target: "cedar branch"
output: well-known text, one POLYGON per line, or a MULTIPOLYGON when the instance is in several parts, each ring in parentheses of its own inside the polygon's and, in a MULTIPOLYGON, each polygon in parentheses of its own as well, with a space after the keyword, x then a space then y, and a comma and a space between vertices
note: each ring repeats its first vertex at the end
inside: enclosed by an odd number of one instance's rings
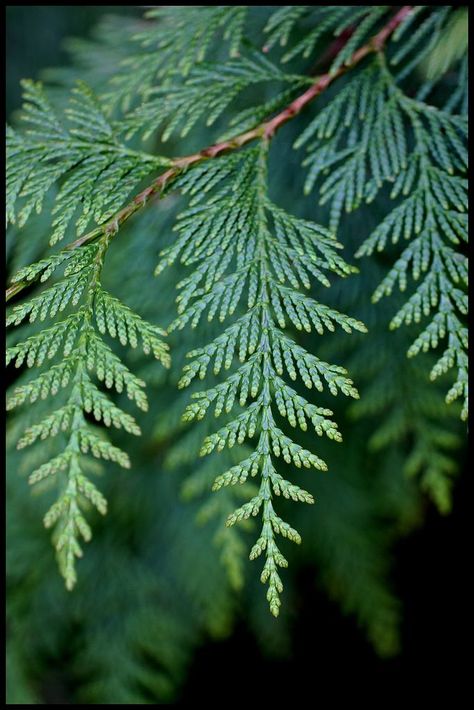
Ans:
MULTIPOLYGON (((119 211, 108 221, 69 244, 64 249, 72 250, 91 242, 106 234, 115 234, 123 223, 144 206, 152 195, 163 192, 182 172, 192 165, 239 148, 258 138, 270 139, 280 127, 297 115, 336 79, 359 64, 368 54, 381 51, 389 37, 412 11, 413 6, 404 6, 395 13, 384 27, 364 45, 354 52, 346 64, 340 67, 334 72, 328 72, 318 77, 313 85, 275 116, 252 129, 227 140, 209 146, 196 153, 186 156, 174 158, 170 167, 143 190, 127 205, 119 211)), ((6 290, 6 298, 7 302, 33 281, 21 281, 15 283, 6 290)))

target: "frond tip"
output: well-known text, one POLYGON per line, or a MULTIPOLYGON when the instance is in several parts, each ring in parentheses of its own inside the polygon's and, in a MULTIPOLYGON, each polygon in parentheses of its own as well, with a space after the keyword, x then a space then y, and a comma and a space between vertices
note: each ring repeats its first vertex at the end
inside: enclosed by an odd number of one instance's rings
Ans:
POLYGON ((16 276, 16 281, 36 278, 40 273, 42 282, 66 262, 63 278, 28 301, 13 307, 7 317, 7 325, 18 325, 27 318, 32 323, 55 317, 64 310, 74 311, 63 319, 7 349, 7 363, 14 361, 17 368, 25 362, 28 368, 40 367, 46 360, 60 359, 37 376, 16 387, 7 402, 7 409, 13 409, 26 403, 56 397, 64 403, 37 423, 30 425, 19 439, 17 447, 22 448, 58 436, 65 438, 64 450, 35 469, 28 478, 33 485, 47 479, 58 480, 59 496, 44 517, 45 527, 54 527, 54 538, 60 569, 69 590, 76 582, 75 560, 82 556, 80 540, 88 542, 92 533, 82 511, 90 503, 102 514, 106 513, 107 505, 104 497, 84 473, 87 454, 129 468, 130 462, 127 454, 108 440, 89 420, 136 435, 141 433, 138 424, 133 417, 118 406, 93 382, 92 375, 108 389, 123 392, 143 411, 148 407, 143 381, 134 375, 101 337, 106 334, 135 349, 139 343, 146 354, 152 353, 166 368, 170 363, 168 347, 162 340, 164 331, 146 322, 129 308, 106 292, 100 284, 100 275, 110 235, 105 234, 96 243, 71 251, 65 250, 25 269, 16 276))
POLYGON ((195 393, 183 416, 184 421, 204 419, 211 407, 215 416, 227 415, 227 423, 203 442, 201 456, 256 439, 253 453, 214 479, 213 491, 236 484, 244 485, 249 478, 260 478, 258 493, 228 516, 227 525, 259 515, 264 519, 261 534, 251 553, 251 560, 264 552, 265 562, 261 580, 268 585, 267 597, 272 614, 278 615, 283 586, 277 569, 288 564, 276 544, 276 534, 300 543, 300 534, 277 516, 271 499, 280 495, 296 501, 313 503, 313 495, 283 478, 276 468, 276 458, 300 468, 328 469, 324 461, 295 442, 279 425, 276 417, 281 417, 285 428, 299 426, 304 432, 310 425, 317 434, 340 442, 341 436, 330 410, 313 405, 285 382, 283 375, 299 381, 309 389, 323 390, 326 385, 331 393, 359 397, 344 368, 326 363, 294 342, 283 330, 291 323, 298 331, 322 333, 340 327, 346 331, 367 331, 363 323, 326 306, 303 293, 315 281, 327 288, 330 274, 345 276, 354 271, 337 252, 340 246, 331 231, 314 223, 296 218, 274 205, 268 198, 266 183, 267 142, 263 140, 259 146, 214 161, 190 170, 177 181, 177 186, 191 197, 189 208, 178 217, 178 240, 163 252, 157 273, 179 258, 189 269, 189 275, 179 283, 178 315, 169 330, 180 329, 189 323, 195 328, 205 313, 209 322, 217 317, 222 323, 234 315, 234 320, 212 342, 189 353, 190 362, 184 368, 179 386, 186 387, 197 377, 204 380, 210 367, 216 375, 224 371, 225 379, 209 389, 195 393))

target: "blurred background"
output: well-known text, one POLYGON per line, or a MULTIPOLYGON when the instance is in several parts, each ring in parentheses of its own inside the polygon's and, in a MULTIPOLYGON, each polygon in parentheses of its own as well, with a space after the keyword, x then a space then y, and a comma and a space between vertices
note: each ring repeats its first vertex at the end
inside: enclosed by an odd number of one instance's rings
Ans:
MULTIPOLYGON (((180 495, 191 465, 182 452, 187 440, 169 421, 178 419, 184 400, 173 397, 172 380, 164 382, 150 370, 151 382, 156 384, 157 405, 172 402, 166 417, 159 413, 144 434, 132 473, 108 470, 101 483, 106 490, 111 513, 94 523, 94 537, 79 565, 79 584, 72 594, 66 593, 56 572, 48 532, 41 527, 46 501, 29 490, 21 457, 11 449, 8 454, 8 618, 7 623, 9 704, 143 703, 299 701, 307 694, 316 701, 329 692, 332 702, 347 698, 377 699, 415 688, 425 700, 451 686, 453 702, 469 669, 462 647, 468 640, 469 597, 467 549, 470 484, 464 471, 463 424, 459 430, 461 444, 453 455, 459 471, 454 481, 452 512, 443 516, 401 473, 410 442, 395 443, 379 456, 363 449, 374 425, 349 419, 341 426, 347 446, 340 452, 329 454, 331 478, 310 484, 319 501, 295 521, 303 531, 302 550, 289 549, 290 568, 285 574, 284 615, 277 621, 268 617, 257 563, 244 562, 244 587, 227 583, 214 540, 218 528, 194 522, 203 504, 180 495), (348 523, 344 534, 334 526, 334 519, 348 523), (360 588, 353 599, 347 588, 352 582, 360 588), (196 549, 186 547, 191 538, 196 549)), ((9 121, 21 105, 20 79, 44 76, 45 69, 70 65, 70 52, 79 47, 65 38, 86 38, 105 14, 140 19, 144 9, 137 6, 10 6, 6 8, 6 108, 9 121)), ((176 206, 171 198, 160 215, 141 214, 126 236, 143 255, 133 274, 123 271, 124 252, 110 255, 110 283, 129 289, 131 305, 144 278, 150 278, 159 248, 139 235, 169 231, 176 206)), ((307 217, 312 211, 275 165, 276 194, 307 217)), ((12 232, 7 247, 9 273, 22 264, 22 237, 12 232)), ((280 149, 297 173, 300 159, 291 155, 291 137, 278 136, 280 149)), ((156 322, 155 301, 142 295, 136 309, 156 322)), ((47 241, 47 227, 39 219, 27 235, 41 245, 47 241)), ((342 287, 333 297, 342 304, 356 297, 342 287)), ((359 278, 376 281, 380 272, 364 267, 359 278)), ((162 291, 173 302, 173 275, 162 291)), ((391 334, 394 351, 404 357, 405 348, 391 334)), ((350 369, 363 397, 365 383, 350 369)), ((182 145, 170 145, 171 154, 187 152, 182 145)), ((378 219, 366 211, 359 220, 378 219)), ((205 146, 207 137, 204 129, 199 143, 205 146)), ((386 327, 380 310, 380 333, 386 327)))

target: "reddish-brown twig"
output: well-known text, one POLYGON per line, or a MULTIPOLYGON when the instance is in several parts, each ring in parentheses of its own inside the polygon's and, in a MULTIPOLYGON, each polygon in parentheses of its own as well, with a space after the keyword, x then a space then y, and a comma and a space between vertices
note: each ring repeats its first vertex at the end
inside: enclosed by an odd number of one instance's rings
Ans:
MULTIPOLYGON (((161 193, 189 166, 237 149, 258 138, 270 139, 281 126, 298 114, 336 79, 360 63, 365 57, 374 52, 381 51, 389 37, 411 12, 414 6, 404 6, 396 12, 382 29, 364 45, 354 52, 350 59, 335 71, 326 73, 318 77, 313 85, 275 116, 252 129, 229 139, 209 146, 196 153, 187 156, 174 158, 170 167, 143 190, 127 205, 106 222, 68 245, 64 248, 71 250, 93 241, 104 234, 115 233, 123 223, 146 204, 152 195, 161 193)), ((6 292, 6 301, 8 301, 33 281, 20 281, 9 287, 6 292)))

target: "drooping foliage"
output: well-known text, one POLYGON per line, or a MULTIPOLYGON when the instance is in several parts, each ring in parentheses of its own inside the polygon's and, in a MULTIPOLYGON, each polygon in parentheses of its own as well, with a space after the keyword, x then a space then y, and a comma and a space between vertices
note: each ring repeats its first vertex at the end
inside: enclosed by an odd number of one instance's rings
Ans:
POLYGON ((336 252, 341 246, 330 231, 313 223, 298 219, 278 208, 268 198, 266 164, 268 145, 263 141, 261 146, 216 161, 213 166, 204 165, 180 178, 175 185, 182 193, 194 195, 187 211, 179 215, 176 227, 180 238, 162 253, 157 273, 178 258, 194 271, 179 283, 178 310, 180 314, 170 327, 182 329, 188 322, 195 328, 205 314, 210 322, 215 316, 222 322, 238 310, 242 299, 246 299, 246 311, 205 346, 191 351, 178 386, 185 387, 196 377, 204 380, 212 364, 214 375, 230 369, 236 359, 242 364, 224 381, 205 391, 195 393, 184 414, 185 422, 203 418, 211 407, 215 417, 235 413, 230 421, 204 441, 201 453, 206 454, 259 436, 255 449, 249 456, 217 477, 212 489, 243 483, 250 477, 260 476, 258 493, 229 516, 227 525, 261 513, 263 522, 261 533, 250 554, 251 559, 266 553, 262 581, 269 583, 268 598, 272 613, 278 615, 282 585, 276 568, 288 565, 275 542, 275 534, 280 534, 297 543, 301 542, 298 532, 278 516, 272 503, 272 494, 311 504, 314 498, 306 491, 282 477, 275 468, 274 456, 300 467, 328 470, 325 462, 287 436, 278 425, 278 415, 305 431, 310 425, 317 435, 340 441, 341 437, 329 409, 312 404, 284 381, 299 379, 309 389, 322 390, 324 385, 335 395, 359 396, 344 368, 326 363, 294 342, 285 332, 288 322, 301 331, 323 333, 341 326, 346 332, 367 330, 362 323, 305 295, 301 289, 311 287, 311 277, 328 287, 327 271, 344 277, 352 270, 336 252))
POLYGON ((461 318, 467 313, 467 259, 460 246, 467 238, 467 181, 463 176, 467 168, 467 117, 455 115, 409 97, 400 90, 381 57, 344 90, 310 123, 296 143, 297 148, 311 140, 305 162, 309 167, 305 189, 309 193, 320 177, 331 167, 330 175, 322 181, 319 191, 321 203, 331 202, 331 225, 336 228, 342 211, 351 212, 363 202, 371 203, 385 182, 393 183, 390 198, 403 198, 358 249, 355 256, 369 256, 375 251, 383 251, 388 241, 397 245, 402 239, 410 242, 373 294, 374 302, 391 294, 395 283, 405 292, 410 270, 414 281, 422 280, 416 290, 390 322, 391 329, 432 316, 430 321, 408 350, 409 357, 433 347, 447 337, 447 348, 431 371, 431 379, 454 367, 457 376, 447 395, 448 403, 459 397, 465 399, 461 417, 467 418, 467 330, 461 318))
POLYGON ((92 374, 108 389, 126 393, 136 406, 146 411, 148 406, 144 389, 145 382, 132 373, 102 337, 106 334, 118 339, 123 346, 141 347, 146 354, 151 353, 165 365, 169 366, 168 346, 162 340, 163 330, 146 322, 101 286, 100 275, 110 234, 97 242, 75 250, 65 250, 19 271, 12 282, 38 277, 45 282, 57 268, 66 263, 62 279, 27 302, 13 307, 7 318, 7 325, 18 325, 27 319, 31 323, 52 318, 69 308, 70 312, 64 319, 7 348, 7 364, 13 362, 17 368, 25 363, 28 368, 40 367, 47 361, 58 360, 39 375, 16 387, 7 401, 7 410, 51 396, 55 398, 56 408, 37 423, 28 426, 16 445, 20 449, 67 431, 67 442, 63 451, 41 464, 30 474, 29 483, 36 484, 48 477, 57 477, 62 472, 66 472, 66 484, 59 489, 58 497, 43 519, 46 527, 55 527, 55 542, 60 568, 69 589, 76 583, 75 558, 82 555, 79 539, 89 540, 92 532, 81 511, 85 499, 104 515, 107 507, 104 497, 86 474, 89 467, 83 460, 86 454, 112 461, 126 468, 130 467, 129 457, 124 451, 110 443, 87 419, 87 415, 108 427, 113 426, 135 436, 141 433, 135 418, 117 406, 94 382, 92 374), (67 397, 61 397, 65 388, 68 392, 67 397))

